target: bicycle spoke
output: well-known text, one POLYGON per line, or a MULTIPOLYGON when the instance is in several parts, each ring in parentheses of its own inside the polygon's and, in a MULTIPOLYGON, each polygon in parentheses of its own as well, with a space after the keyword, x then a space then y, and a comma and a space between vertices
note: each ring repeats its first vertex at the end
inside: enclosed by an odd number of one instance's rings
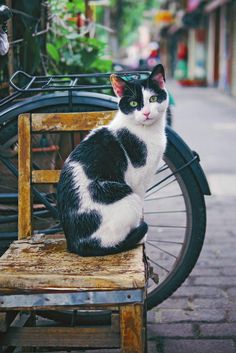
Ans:
POLYGON ((164 164, 162 164, 164 165, 160 167, 155 173, 155 175, 157 175, 166 170, 170 168, 169 167, 166 163, 164 164))
POLYGON ((18 190, 17 186, 8 186, 5 184, 0 184, 0 187, 4 187, 2 188, 7 189, 13 191, 13 190, 16 191, 18 190))
POLYGON ((179 226, 165 225, 152 225, 148 224, 149 227, 160 228, 168 228, 181 229, 185 229, 188 227, 184 226, 179 226))
POLYGON ((33 217, 35 220, 39 220, 48 224, 51 224, 52 222, 50 219, 41 217, 39 216, 33 215, 33 217))
POLYGON ((158 214, 171 214, 175 213, 173 214, 178 213, 186 213, 186 210, 181 210, 177 211, 164 211, 148 212, 144 212, 145 215, 158 214))
MULTIPOLYGON (((151 193, 150 193, 146 196, 148 197, 163 189, 164 188, 165 188, 174 182, 175 182, 178 180, 175 178, 169 182, 161 187, 155 190, 151 193)), ((147 192, 151 191, 151 190, 159 185, 166 180, 166 178, 164 179, 153 186, 147 190, 147 192)), ((171 176, 173 176, 172 174, 171 176)))
POLYGON ((151 243, 149 242, 151 241, 147 241, 146 243, 161 251, 166 254, 176 259, 177 259, 177 257, 169 252, 159 247, 158 246, 151 243))
POLYGON ((183 242, 170 241, 166 241, 160 240, 151 239, 148 241, 153 242, 161 243, 168 244, 172 244, 183 245, 183 242))
POLYGON ((160 197, 150 199, 146 199, 145 197, 145 202, 149 201, 153 201, 165 199, 180 197, 183 197, 183 194, 175 194, 177 195, 172 195, 168 196, 160 197))
POLYGON ((154 264, 161 269, 162 269, 168 273, 170 273, 170 271, 163 266, 162 266, 150 258, 148 258, 148 262, 149 261, 154 264))

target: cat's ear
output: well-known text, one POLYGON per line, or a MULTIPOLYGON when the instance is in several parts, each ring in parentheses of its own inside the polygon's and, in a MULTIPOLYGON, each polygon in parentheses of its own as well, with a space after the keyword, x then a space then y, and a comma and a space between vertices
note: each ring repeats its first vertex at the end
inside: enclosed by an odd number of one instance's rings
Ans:
POLYGON ((118 97, 122 97, 124 94, 124 93, 126 86, 126 81, 125 81, 121 78, 118 76, 114 74, 113 73, 110 77, 111 82, 114 92, 118 97))
POLYGON ((158 83, 158 84, 161 89, 164 88, 165 84, 165 73, 164 68, 162 64, 157 64, 159 65, 155 66, 149 78, 150 79, 156 83, 158 83))

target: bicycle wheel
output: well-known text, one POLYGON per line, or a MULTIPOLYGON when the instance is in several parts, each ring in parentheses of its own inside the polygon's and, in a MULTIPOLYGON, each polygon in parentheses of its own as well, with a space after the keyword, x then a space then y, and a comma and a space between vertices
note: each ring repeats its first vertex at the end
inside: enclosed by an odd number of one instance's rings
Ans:
POLYGON ((181 170, 185 163, 176 146, 169 142, 161 165, 153 179, 153 183, 156 187, 151 186, 146 194, 144 209, 144 215, 149 226, 149 230, 146 245, 149 260, 153 267, 159 278, 159 283, 150 283, 148 295, 147 305, 149 309, 159 304, 171 295, 184 281, 188 276, 196 263, 200 253, 204 240, 206 224, 206 214, 204 197, 201 192, 197 181, 190 168, 186 167, 181 170))
MULTIPOLYGON (((185 166, 186 162, 175 145, 169 141, 162 164, 157 167, 157 172, 153 178, 153 182, 146 195, 144 210, 146 221, 149 225, 149 229, 146 246, 150 263, 153 267, 154 275, 149 282, 147 305, 149 309, 160 303, 172 294, 183 282, 191 271, 199 256, 204 239, 206 220, 204 197, 199 187, 198 182, 189 165, 185 166), (160 280, 157 284, 157 274, 160 280)), ((73 111, 91 111, 116 109, 116 104, 111 102, 111 97, 105 98, 102 94, 100 99, 93 102, 90 97, 82 97, 82 100, 73 105, 73 111)), ((46 229, 50 232, 56 231, 58 227, 57 220, 53 219, 47 209, 38 202, 34 215, 38 222, 38 229, 46 229)), ((0 140, 7 137, 9 144, 13 141, 17 142, 17 135, 13 133, 16 122, 16 117, 0 131, 0 140)), ((65 103, 60 106, 51 106, 33 110, 30 112, 65 112, 70 110, 65 103)), ((49 152, 43 152, 41 160, 43 164, 48 163, 53 169, 59 154, 57 149, 52 157, 49 152)), ((44 190, 39 189, 51 204, 55 207, 54 190, 49 189, 44 190)), ((51 140, 41 143, 58 146, 58 135, 51 135, 51 140)), ((38 160, 35 167, 40 168, 40 164, 38 160)), ((65 158, 59 155, 59 160, 65 158)), ((43 140, 47 139, 47 136, 43 136, 43 140)), ((64 314, 60 314, 63 321, 64 314)))

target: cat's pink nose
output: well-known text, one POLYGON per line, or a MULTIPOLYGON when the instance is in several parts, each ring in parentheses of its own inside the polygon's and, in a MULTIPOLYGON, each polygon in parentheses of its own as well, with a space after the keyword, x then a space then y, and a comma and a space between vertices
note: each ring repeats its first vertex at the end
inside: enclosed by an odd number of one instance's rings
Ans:
POLYGON ((147 119, 149 117, 150 113, 151 112, 144 112, 143 114, 147 119))

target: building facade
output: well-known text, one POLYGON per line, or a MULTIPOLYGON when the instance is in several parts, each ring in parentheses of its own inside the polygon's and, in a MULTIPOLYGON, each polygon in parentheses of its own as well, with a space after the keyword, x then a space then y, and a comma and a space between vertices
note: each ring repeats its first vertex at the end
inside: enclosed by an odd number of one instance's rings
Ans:
MULTIPOLYGON (((179 79, 180 82, 190 85, 206 85, 215 87, 236 98, 236 0, 188 0, 186 1, 178 1, 175 14, 176 22, 168 26, 165 31, 165 37, 163 40, 166 48, 166 42, 172 43, 175 39, 175 51, 173 52, 173 43, 171 46, 172 50, 167 53, 173 58, 165 59, 171 67, 170 71, 178 80, 179 70, 181 67, 178 55, 178 48, 184 41, 187 49, 185 80, 179 79), (181 16, 181 25, 178 17, 181 16), (178 75, 175 75, 176 69, 178 75)), ((169 7, 174 1, 168 0, 164 6, 169 7)))

